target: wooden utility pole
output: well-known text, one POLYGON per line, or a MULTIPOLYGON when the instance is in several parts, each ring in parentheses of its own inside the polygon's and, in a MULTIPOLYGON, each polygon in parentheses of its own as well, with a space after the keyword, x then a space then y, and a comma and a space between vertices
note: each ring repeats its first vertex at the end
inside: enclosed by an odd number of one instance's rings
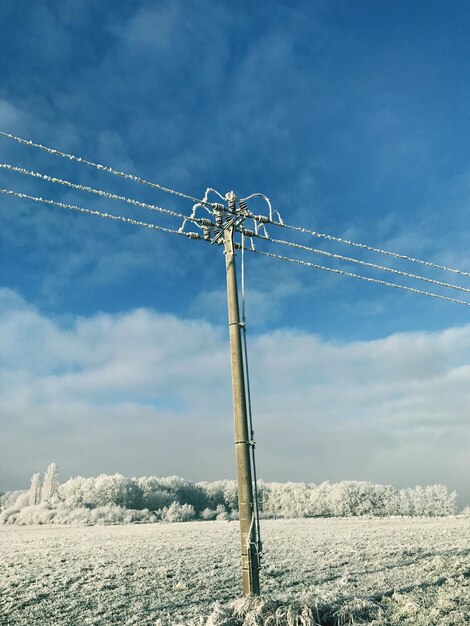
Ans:
POLYGON ((259 576, 259 560, 256 541, 255 515, 252 480, 252 471, 250 455, 250 445, 247 415, 245 384, 241 339, 240 334, 241 329, 239 315, 238 294, 235 261, 235 251, 233 238, 235 226, 231 225, 224 230, 224 247, 226 266, 228 305, 228 315, 230 342, 235 439, 240 527, 243 591, 245 595, 252 594, 259 595, 260 591, 259 576))

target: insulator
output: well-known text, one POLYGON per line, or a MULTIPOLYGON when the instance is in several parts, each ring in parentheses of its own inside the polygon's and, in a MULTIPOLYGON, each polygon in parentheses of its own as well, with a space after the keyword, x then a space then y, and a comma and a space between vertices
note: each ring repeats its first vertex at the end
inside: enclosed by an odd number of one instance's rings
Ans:
POLYGON ((204 233, 203 237, 205 241, 210 240, 211 236, 211 232, 210 228, 204 228, 204 233))
POLYGON ((191 239, 201 239, 201 235, 199 233, 193 232, 188 232, 184 234, 191 239))
POLYGON ((209 227, 213 225, 212 221, 210 219, 206 218, 200 218, 196 221, 203 226, 209 227))
POLYGON ((236 211, 236 202, 234 198, 230 198, 228 201, 228 205, 229 209, 230 212, 235 213, 236 211))
POLYGON ((223 211, 225 210, 225 206, 223 204, 217 203, 211 203, 212 208, 217 211, 223 211))
POLYGON ((258 216, 253 216, 255 220, 259 222, 265 224, 270 222, 269 217, 261 215, 256 215, 258 216))
POLYGON ((239 203, 239 210, 243 212, 246 212, 247 210, 247 206, 243 200, 240 200, 239 203))
POLYGON ((221 227, 223 223, 223 219, 221 214, 219 213, 217 214, 216 215, 216 225, 219 227, 221 227))
POLYGON ((243 231, 244 236, 249 237, 255 237, 256 235, 257 234, 253 231, 248 229, 243 229, 242 233, 243 231))

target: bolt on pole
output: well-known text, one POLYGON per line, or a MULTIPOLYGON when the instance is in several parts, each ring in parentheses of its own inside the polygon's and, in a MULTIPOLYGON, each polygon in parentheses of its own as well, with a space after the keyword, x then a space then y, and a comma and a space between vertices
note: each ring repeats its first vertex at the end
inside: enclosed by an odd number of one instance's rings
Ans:
POLYGON ((245 382, 240 331, 240 327, 234 241, 233 242, 234 225, 224 230, 224 247, 226 267, 228 311, 232 380, 232 385, 236 456, 239 512, 243 585, 243 594, 259 595, 260 591, 259 576, 259 560, 256 543, 254 516, 255 515, 252 481, 252 473, 246 402, 245 382))

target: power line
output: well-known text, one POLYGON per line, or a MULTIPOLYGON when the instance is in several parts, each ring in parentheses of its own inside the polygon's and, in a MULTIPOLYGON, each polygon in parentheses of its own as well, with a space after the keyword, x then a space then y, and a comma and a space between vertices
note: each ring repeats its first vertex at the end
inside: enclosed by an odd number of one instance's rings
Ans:
POLYGON ((8 164, 0 164, 0 169, 4 169, 44 180, 50 182, 58 184, 89 193, 98 195, 107 199, 122 201, 143 208, 163 213, 189 221, 198 222, 198 219, 167 209, 155 205, 142 202, 123 196, 116 195, 111 193, 61 179, 44 174, 8 164))
MULTIPOLYGON (((253 219, 263 225, 269 224, 280 227, 312 235, 313 236, 364 249, 408 261, 413 262, 437 269, 447 271, 465 276, 470 276, 470 272, 465 271, 439 264, 398 253, 370 246, 366 244, 355 242, 339 237, 319 232, 309 229, 288 224, 283 221, 278 211, 273 210, 271 203, 268 197, 260 193, 254 193, 240 200, 241 204, 254 197, 260 197, 267 203, 269 210, 269 218, 265 216, 254 215, 251 211, 246 211, 246 217, 253 219), (274 213, 277 213, 278 221, 273 220, 274 213)), ((255 235, 259 236, 258 231, 255 235)))
POLYGON ((304 233, 309 234, 316 237, 321 238, 368 250, 374 252, 413 262, 437 269, 447 271, 465 276, 470 276, 470 272, 468 272, 427 261, 390 251, 370 246, 366 244, 355 242, 339 237, 315 231, 305 228, 291 225, 280 222, 270 221, 271 224, 277 226, 304 233))
POLYGON ((142 227, 174 234, 183 235, 191 239, 204 239, 199 233, 189 232, 183 232, 158 225, 122 216, 85 208, 79 206, 51 200, 5 189, 0 189, 0 193, 22 199, 27 199, 39 203, 55 206, 82 213, 123 222, 142 227))
POLYGON ((392 273, 406 277, 419 280, 437 285, 443 287, 450 288, 470 293, 470 289, 460 286, 430 278, 410 273, 385 266, 380 265, 358 259, 337 254, 297 243, 261 235, 257 233, 256 237, 271 242, 308 251, 336 259, 359 264, 371 268, 392 273))
MULTIPOLYGON (((50 182, 100 196, 109 199, 121 201, 140 207, 170 215, 188 221, 199 223, 199 219, 151 204, 139 201, 123 196, 121 196, 58 178, 9 164, 3 163, 0 168, 37 178, 50 182)), ((403 271, 346 256, 333 253, 301 244, 297 243, 261 235, 258 233, 256 236, 261 239, 288 246, 308 251, 340 260, 356 263, 361 265, 434 284, 440 286, 454 289, 470 293, 470 289, 403 271)), ((246 199, 248 199, 257 195, 262 196, 262 194, 254 194, 246 199)), ((207 191, 213 191, 219 195, 215 190, 210 189, 207 191)), ((272 212, 271 205, 270 212, 272 212)))
MULTIPOLYGON (((244 201, 256 196, 262 197, 267 203, 269 208, 269 218, 262 219, 261 223, 269 223, 273 225, 382 254, 465 276, 470 276, 468 272, 386 250, 305 228, 284 223, 277 211, 273 211, 270 201, 264 194, 253 194, 244 199, 244 201), (273 221, 273 212, 277 214, 279 221, 273 221)), ((214 208, 214 204, 146 180, 82 158, 0 131, 0 135, 25 145, 34 147, 55 155, 88 165, 102 171, 128 179, 195 202, 202 206, 214 208)), ((123 201, 134 205, 168 214, 197 224, 203 221, 192 217, 154 205, 137 201, 130 198, 95 189, 7 164, 0 164, 2 168, 32 176, 111 199, 123 201)), ((319 254, 393 273, 399 275, 466 292, 470 292, 467 288, 364 261, 291 242, 257 234, 261 238, 276 243, 310 251, 319 254)), ((164 230, 162 227, 123 217, 66 204, 5 190, 0 190, 3 193, 80 211, 148 227, 164 230)), ((361 278, 370 282, 375 282, 464 304, 468 303, 436 294, 362 276, 297 260, 279 256, 284 260, 307 265, 328 271, 361 278)), ((196 233, 186 233, 180 230, 180 234, 200 236, 196 233)), ((264 217, 249 215, 255 219, 264 217)), ((178 232, 171 229, 165 229, 169 232, 178 232)), ((222 198, 223 196, 210 188, 222 198)), ((272 254, 256 251, 262 254, 272 254)))
MULTIPOLYGON (((270 216, 262 222, 318 237, 393 257, 465 276, 470 276, 470 272, 466 272, 458 269, 439 264, 383 249, 305 228, 284 223, 281 218, 278 211, 273 211, 270 201, 264 194, 255 193, 243 199, 245 200, 258 196, 262 198, 267 202, 270 216), (278 217, 279 221, 272 220, 275 212, 278 217)), ((92 162, 77 156, 52 148, 0 131, 0 135, 4 137, 25 145, 37 148, 52 154, 94 167, 99 170, 137 182, 192 201, 214 209, 214 204, 175 190, 124 172, 116 170, 108 166, 92 162)), ((224 197, 216 191, 211 189, 222 198, 224 197)), ((255 218, 260 216, 249 215, 255 218)))
POLYGON ((322 270, 345 276, 356 278, 369 282, 398 289, 447 301, 468 306, 470 307, 470 302, 468 302, 434 293, 425 291, 402 285, 360 275, 333 268, 323 266, 309 262, 250 248, 246 248, 248 251, 268 257, 297 264, 315 269, 322 270))
MULTIPOLYGON (((55 206, 82 213, 131 224, 137 226, 160 231, 179 235, 183 235, 191 239, 205 239, 199 233, 189 232, 184 232, 122 216, 89 209, 75 205, 68 204, 5 189, 0 189, 0 193, 22 199, 27 199, 39 203, 55 206)), ((244 250, 275 259, 293 263, 300 265, 362 280, 368 282, 390 287, 438 299, 468 306, 470 306, 470 302, 468 302, 422 290, 349 272, 316 264, 309 262, 255 249, 244 247, 244 250)))
MULTIPOLYGON (((168 228, 155 224, 145 222, 122 216, 85 208, 79 206, 34 196, 6 189, 0 189, 0 193, 21 199, 25 199, 82 213, 131 224, 137 226, 174 234, 183 235, 191 239, 205 239, 199 233, 191 232, 185 232, 168 228)), ((312 268, 330 272, 340 275, 356 278, 369 282, 395 288, 414 293, 428 296, 447 301, 470 306, 470 302, 468 302, 453 298, 378 279, 368 277, 338 269, 323 266, 309 262, 280 255, 268 252, 245 247, 245 250, 264 256, 312 268)))
POLYGON ((24 145, 37 148, 54 155, 58 156, 84 164, 88 165, 97 169, 138 183, 143 184, 174 195, 190 200, 194 202, 198 202, 212 206, 212 203, 205 203, 199 199, 189 195, 141 178, 137 176, 123 172, 101 164, 96 163, 74 155, 52 148, 15 136, 11 134, 0 131, 0 135, 4 137, 15 141, 24 145))

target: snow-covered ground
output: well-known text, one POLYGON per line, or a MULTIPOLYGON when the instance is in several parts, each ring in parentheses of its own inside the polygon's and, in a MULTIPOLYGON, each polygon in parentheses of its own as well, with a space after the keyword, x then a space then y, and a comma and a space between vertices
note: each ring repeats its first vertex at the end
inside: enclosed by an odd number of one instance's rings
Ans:
POLYGON ((77 527, 0 527, 0 626, 156 626, 183 624, 212 624, 234 626, 244 623, 263 624, 269 615, 277 614, 277 623, 308 625, 320 620, 325 624, 381 624, 459 626, 470 624, 470 518, 344 518, 334 519, 269 520, 261 523, 265 553, 261 582, 264 602, 233 602, 240 595, 239 546, 238 524, 234 522, 194 522, 171 524, 77 527), (296 612, 303 617, 295 621, 296 612))

